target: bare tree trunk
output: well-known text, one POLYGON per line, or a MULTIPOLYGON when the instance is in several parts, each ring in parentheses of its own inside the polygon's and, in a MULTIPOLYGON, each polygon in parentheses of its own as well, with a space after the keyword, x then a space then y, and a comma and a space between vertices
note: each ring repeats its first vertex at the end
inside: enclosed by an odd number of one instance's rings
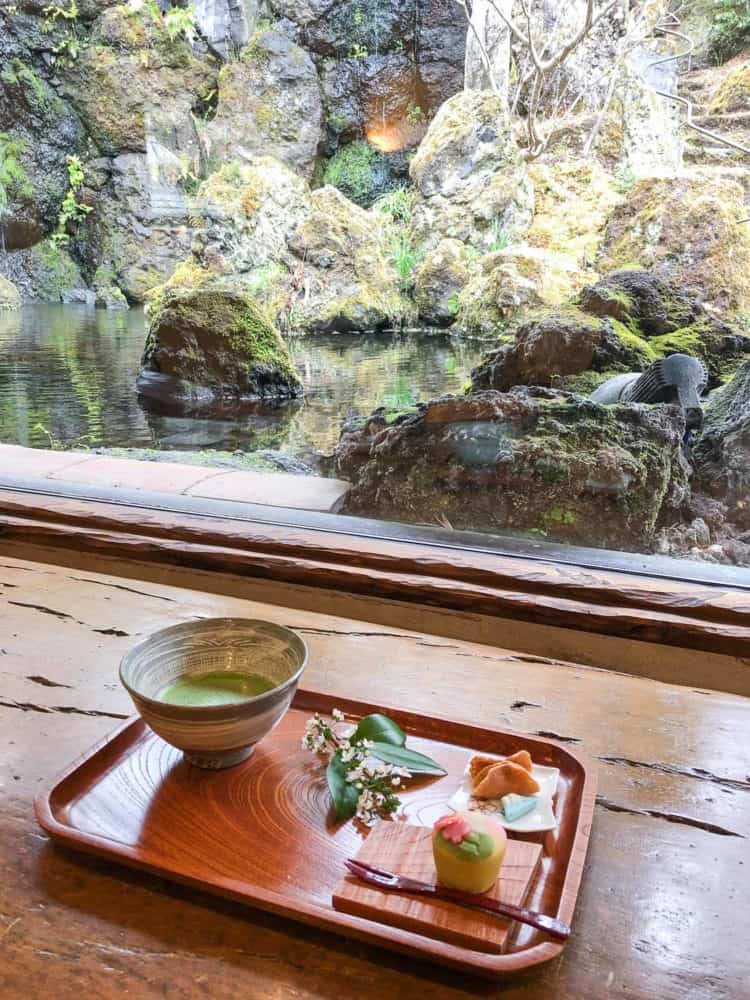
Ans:
POLYGON ((504 100, 508 101, 510 71, 510 31, 501 13, 510 18, 514 0, 474 0, 467 34, 465 68, 465 89, 492 90, 504 100))

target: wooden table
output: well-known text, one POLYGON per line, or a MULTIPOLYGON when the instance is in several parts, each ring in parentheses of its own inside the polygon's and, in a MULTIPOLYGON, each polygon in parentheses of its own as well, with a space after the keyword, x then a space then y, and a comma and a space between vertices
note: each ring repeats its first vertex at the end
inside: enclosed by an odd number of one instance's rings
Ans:
POLYGON ((750 775, 750 700, 360 622, 146 583, 0 558, 0 995, 4 1000, 78 997, 107 998, 381 998, 501 996, 561 1000, 626 998, 738 1000, 750 994, 750 775), (307 684, 344 696, 384 701, 563 740, 599 760, 599 792, 590 848, 571 942, 557 963, 499 986, 471 980, 66 852, 50 844, 34 822, 31 803, 37 790, 82 750, 109 732, 131 708, 115 677, 119 657, 137 638, 171 622, 226 613, 264 617, 301 629, 311 649, 307 684))

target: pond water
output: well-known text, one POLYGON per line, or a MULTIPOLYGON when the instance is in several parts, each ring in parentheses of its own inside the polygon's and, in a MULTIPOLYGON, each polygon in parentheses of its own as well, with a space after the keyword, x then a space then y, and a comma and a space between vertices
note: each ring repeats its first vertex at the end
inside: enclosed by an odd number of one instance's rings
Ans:
POLYGON ((189 417, 157 411, 136 396, 135 381, 145 334, 143 311, 109 312, 74 306, 29 306, 16 313, 0 313, 0 442, 39 447, 142 447, 177 451, 278 449, 299 457, 331 454, 338 439, 342 420, 353 414, 366 414, 379 405, 398 409, 445 392, 459 392, 487 345, 457 340, 441 333, 331 335, 295 340, 289 345, 305 386, 305 401, 277 407, 263 406, 209 416, 189 417))

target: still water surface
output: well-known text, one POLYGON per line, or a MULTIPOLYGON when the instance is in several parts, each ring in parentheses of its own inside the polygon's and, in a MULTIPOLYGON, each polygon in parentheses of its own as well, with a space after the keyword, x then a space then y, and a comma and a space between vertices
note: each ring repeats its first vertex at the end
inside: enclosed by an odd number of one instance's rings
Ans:
POLYGON ((212 417, 186 417, 147 409, 136 393, 135 382, 145 336, 143 310, 124 312, 93 311, 82 306, 29 306, 16 313, 0 313, 0 442, 32 446, 145 447, 166 450, 241 450, 278 449, 303 457, 331 454, 338 439, 342 420, 353 414, 366 414, 379 405, 398 409, 445 392, 459 391, 482 354, 481 345, 458 341, 443 334, 385 334, 333 335, 295 340, 289 345, 305 386, 305 401, 276 408, 261 405, 250 412, 226 413, 212 417))

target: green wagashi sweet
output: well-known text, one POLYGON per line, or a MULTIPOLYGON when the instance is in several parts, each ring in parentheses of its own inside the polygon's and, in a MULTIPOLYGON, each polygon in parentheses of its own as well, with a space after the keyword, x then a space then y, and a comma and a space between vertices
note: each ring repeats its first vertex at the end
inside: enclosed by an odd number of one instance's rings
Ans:
POLYGON ((439 883, 445 887, 472 893, 486 893, 497 880, 506 849, 507 837, 502 826, 490 817, 477 812, 464 812, 444 816, 435 823, 432 839, 433 853, 439 883))

